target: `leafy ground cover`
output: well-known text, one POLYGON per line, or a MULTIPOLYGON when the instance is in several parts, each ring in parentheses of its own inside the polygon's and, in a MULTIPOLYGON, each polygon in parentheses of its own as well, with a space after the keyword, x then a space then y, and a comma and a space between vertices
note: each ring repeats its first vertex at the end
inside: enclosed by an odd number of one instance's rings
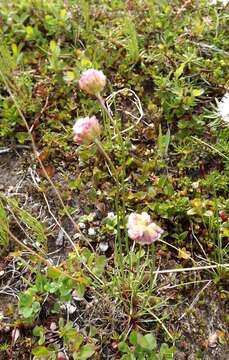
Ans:
POLYGON ((222 119, 216 105, 229 91, 229 11, 226 2, 153 0, 73 1, 22 0, 18 2, 2 0, 0 4, 1 43, 0 48, 0 172, 0 283, 0 359, 7 359, 176 359, 229 359, 228 339, 229 309, 228 305, 229 171, 229 138, 228 117, 222 119), (148 246, 134 241, 128 236, 127 218, 132 213, 146 212, 165 231, 159 240, 148 246), (99 119, 102 130, 100 144, 76 145, 73 141, 72 127, 77 118, 94 115, 99 119), (108 79, 102 94, 104 101, 81 91, 78 82, 83 71, 91 68, 102 70, 108 79))

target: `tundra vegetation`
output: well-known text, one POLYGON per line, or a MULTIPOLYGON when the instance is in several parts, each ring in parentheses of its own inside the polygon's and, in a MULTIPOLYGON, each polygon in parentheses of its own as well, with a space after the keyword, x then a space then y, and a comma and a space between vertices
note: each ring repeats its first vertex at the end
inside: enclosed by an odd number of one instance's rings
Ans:
POLYGON ((0 359, 62 360, 109 359, 118 360, 229 359, 229 309, 228 305, 229 233, 229 17, 228 1, 191 0, 77 0, 0 0, 0 262, 0 359))

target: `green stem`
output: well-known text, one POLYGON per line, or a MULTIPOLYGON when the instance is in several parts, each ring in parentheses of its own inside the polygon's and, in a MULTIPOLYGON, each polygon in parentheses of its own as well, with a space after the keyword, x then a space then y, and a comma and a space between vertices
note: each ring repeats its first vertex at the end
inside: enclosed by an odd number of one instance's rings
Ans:
POLYGON ((105 160, 107 160, 108 164, 109 164, 112 171, 114 177, 117 182, 119 178, 118 175, 118 174, 114 165, 111 159, 105 150, 102 144, 98 139, 97 137, 94 141, 100 153, 104 156, 105 160))
MULTIPOLYGON (((118 136, 118 140, 119 140, 121 144, 122 156, 122 165, 121 182, 122 202, 122 219, 124 220, 126 211, 126 202, 125 181, 125 167, 124 169, 125 163, 125 150, 123 140, 121 133, 112 116, 105 104, 105 102, 103 98, 100 94, 97 94, 96 96, 103 110, 104 110, 108 117, 110 121, 114 126, 114 127, 117 132, 118 136)), ((131 263, 131 258, 129 252, 128 234, 127 231, 125 221, 124 222, 123 220, 124 231, 126 250, 128 255, 129 265, 130 267, 131 263)))
POLYGON ((96 97, 100 104, 103 110, 104 110, 112 124, 115 125, 115 122, 112 116, 106 106, 103 98, 100 94, 97 94, 96 97))
POLYGON ((120 193, 119 182, 119 175, 111 159, 105 150, 101 142, 97 139, 94 140, 94 141, 98 149, 110 166, 112 172, 116 183, 115 205, 115 209, 117 217, 117 236, 119 243, 119 252, 117 247, 115 247, 116 256, 121 270, 123 280, 124 278, 124 268, 122 256, 122 244, 121 239, 120 218, 119 197, 120 193))
POLYGON ((143 309, 145 307, 146 303, 150 296, 151 296, 154 284, 155 275, 154 270, 155 272, 155 245, 154 242, 151 246, 151 253, 152 263, 152 267, 150 269, 150 280, 148 292, 146 297, 145 298, 143 309))

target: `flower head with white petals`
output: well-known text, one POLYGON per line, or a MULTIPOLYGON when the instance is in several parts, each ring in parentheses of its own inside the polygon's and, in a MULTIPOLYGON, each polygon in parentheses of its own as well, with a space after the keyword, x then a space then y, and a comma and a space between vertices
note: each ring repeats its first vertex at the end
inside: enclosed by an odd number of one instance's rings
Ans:
POLYGON ((229 125, 229 93, 226 93, 222 99, 220 100, 222 101, 217 101, 218 112, 222 119, 228 127, 229 125))

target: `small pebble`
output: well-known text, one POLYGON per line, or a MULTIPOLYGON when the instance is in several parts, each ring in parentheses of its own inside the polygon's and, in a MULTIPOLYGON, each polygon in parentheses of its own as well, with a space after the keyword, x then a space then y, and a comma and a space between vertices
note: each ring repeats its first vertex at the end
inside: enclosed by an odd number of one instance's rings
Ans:
POLYGON ((88 230, 88 234, 91 236, 94 236, 96 233, 95 229, 90 227, 88 230))
POLYGON ((212 348, 216 347, 217 345, 218 335, 216 331, 215 333, 211 334, 210 335, 208 339, 208 346, 212 348))
POLYGON ((99 247, 99 248, 102 252, 106 252, 107 251, 109 246, 107 242, 100 242, 99 247))

